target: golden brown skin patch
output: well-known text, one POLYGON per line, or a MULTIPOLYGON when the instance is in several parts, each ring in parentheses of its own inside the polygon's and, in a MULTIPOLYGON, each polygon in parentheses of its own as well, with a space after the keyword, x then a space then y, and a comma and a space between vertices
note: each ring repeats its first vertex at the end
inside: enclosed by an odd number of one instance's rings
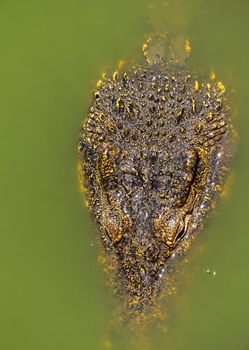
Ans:
MULTIPOLYGON (((106 269, 113 272, 111 283, 116 294, 120 296, 131 313, 142 313, 154 306, 167 285, 161 285, 172 259, 183 254, 189 247, 192 240, 203 226, 204 221, 223 189, 233 151, 235 132, 233 128, 224 84, 217 80, 213 71, 207 81, 195 72, 189 71, 169 49, 167 59, 157 55, 159 43, 152 45, 150 52, 151 39, 142 48, 147 61, 142 65, 131 66, 126 72, 117 71, 110 76, 105 76, 98 82, 85 124, 82 129, 78 146, 78 152, 80 161, 79 172, 80 185, 84 188, 89 209, 93 216, 100 237, 107 254, 102 260, 106 269)), ((192 51, 188 40, 182 43, 187 57, 192 51)))

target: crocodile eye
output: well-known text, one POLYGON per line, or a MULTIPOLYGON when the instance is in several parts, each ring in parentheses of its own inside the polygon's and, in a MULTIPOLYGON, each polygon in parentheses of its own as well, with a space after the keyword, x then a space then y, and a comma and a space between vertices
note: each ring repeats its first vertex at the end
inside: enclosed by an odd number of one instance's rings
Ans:
POLYGON ((163 241, 168 247, 173 248, 174 248, 179 241, 184 237, 186 230, 184 218, 183 220, 181 215, 178 216, 177 214, 171 217, 167 217, 167 215, 159 217, 159 218, 154 221, 154 226, 156 230, 155 232, 155 236, 163 241))
POLYGON ((104 223, 105 228, 105 232, 106 234, 112 242, 112 243, 116 244, 120 242, 123 236, 122 231, 122 225, 117 218, 110 218, 110 217, 106 219, 104 223))
POLYGON ((186 230, 184 225, 182 228, 181 227, 175 237, 175 242, 179 242, 183 237, 185 233, 186 230))

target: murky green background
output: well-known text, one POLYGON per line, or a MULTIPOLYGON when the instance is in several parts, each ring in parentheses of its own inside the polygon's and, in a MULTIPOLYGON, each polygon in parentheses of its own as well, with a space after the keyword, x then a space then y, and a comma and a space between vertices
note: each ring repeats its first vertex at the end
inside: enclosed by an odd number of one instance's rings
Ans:
MULTIPOLYGON (((112 307, 112 295, 104 286, 102 274, 96 261, 96 251, 91 245, 92 238, 90 221, 79 194, 76 178, 76 156, 75 147, 81 122, 87 110, 91 92, 100 73, 108 67, 115 67, 120 58, 129 59, 137 56, 146 33, 153 29, 165 28, 171 32, 181 32, 190 38, 193 47, 192 64, 207 70, 214 66, 219 77, 236 89, 235 104, 238 110, 236 121, 240 136, 240 150, 234 166, 235 179, 230 196, 220 207, 201 239, 206 245, 206 250, 190 265, 188 278, 182 285, 172 307, 173 316, 167 324, 168 332, 151 331, 150 340, 155 349, 188 350, 249 350, 249 231, 248 227, 249 125, 248 105, 249 57, 249 2, 245 0, 195 0, 175 1, 171 7, 166 0, 159 5, 155 1, 73 0, 14 1, 0 0, 0 143, 1 147, 0 270, 0 350, 28 350, 141 349, 141 344, 132 344, 129 334, 108 331, 108 322, 112 307), (216 275, 204 272, 208 269, 215 271, 216 275), (150 17, 153 26, 147 22, 150 17)), ((149 349, 150 345, 144 340, 143 349, 149 349)))

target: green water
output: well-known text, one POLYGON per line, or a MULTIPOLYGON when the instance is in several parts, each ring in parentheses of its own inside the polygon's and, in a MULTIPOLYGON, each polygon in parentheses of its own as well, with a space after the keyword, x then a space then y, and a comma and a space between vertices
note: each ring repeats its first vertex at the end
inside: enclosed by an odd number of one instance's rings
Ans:
MULTIPOLYGON (((120 58, 129 59, 136 56, 146 33, 152 29, 147 17, 152 18, 154 29, 164 27, 171 31, 182 31, 190 38, 193 48, 192 65, 208 69, 214 67, 220 78, 236 89, 235 104, 238 110, 236 124, 240 134, 239 151, 234 167, 235 179, 229 198, 222 204, 201 239, 207 247, 190 265, 188 278, 182 285, 172 307, 174 316, 168 326, 168 333, 151 332, 150 339, 155 349, 188 350, 249 350, 249 261, 248 257, 249 237, 248 221, 249 123, 248 109, 249 51, 249 2, 245 0, 232 1, 226 0, 189 0, 177 2, 171 8, 165 3, 148 11, 149 5, 157 5, 154 1, 74 0, 68 1, 0 0, 0 100, 1 187, 0 252, 0 350, 29 350, 140 349, 140 344, 131 344, 129 334, 112 334, 107 328, 112 306, 112 295, 104 286, 103 277, 96 261, 96 251, 92 246, 91 226, 87 212, 83 207, 76 179, 76 145, 80 125, 87 110, 91 92, 101 72, 108 67, 114 67, 120 58), (204 271, 209 268, 216 272, 215 276, 204 271)), ((144 349, 150 348, 144 340, 144 349)))

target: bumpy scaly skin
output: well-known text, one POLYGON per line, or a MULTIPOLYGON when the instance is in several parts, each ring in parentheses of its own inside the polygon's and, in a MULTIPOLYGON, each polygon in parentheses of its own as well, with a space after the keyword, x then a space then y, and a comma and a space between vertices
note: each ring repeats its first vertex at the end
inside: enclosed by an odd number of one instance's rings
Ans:
POLYGON ((139 311, 153 305, 157 299, 163 274, 173 256, 181 255, 188 247, 196 232, 199 232, 210 208, 214 206, 218 194, 223 188, 225 178, 228 171, 228 161, 232 154, 231 144, 235 133, 231 124, 231 118, 225 95, 225 88, 221 82, 197 80, 197 74, 187 71, 184 67, 162 62, 156 64, 132 67, 125 73, 114 75, 99 82, 86 122, 82 129, 78 147, 80 159, 80 181, 84 183, 89 208, 93 215, 100 235, 114 269, 115 279, 114 287, 117 293, 123 295, 129 307, 139 311))

